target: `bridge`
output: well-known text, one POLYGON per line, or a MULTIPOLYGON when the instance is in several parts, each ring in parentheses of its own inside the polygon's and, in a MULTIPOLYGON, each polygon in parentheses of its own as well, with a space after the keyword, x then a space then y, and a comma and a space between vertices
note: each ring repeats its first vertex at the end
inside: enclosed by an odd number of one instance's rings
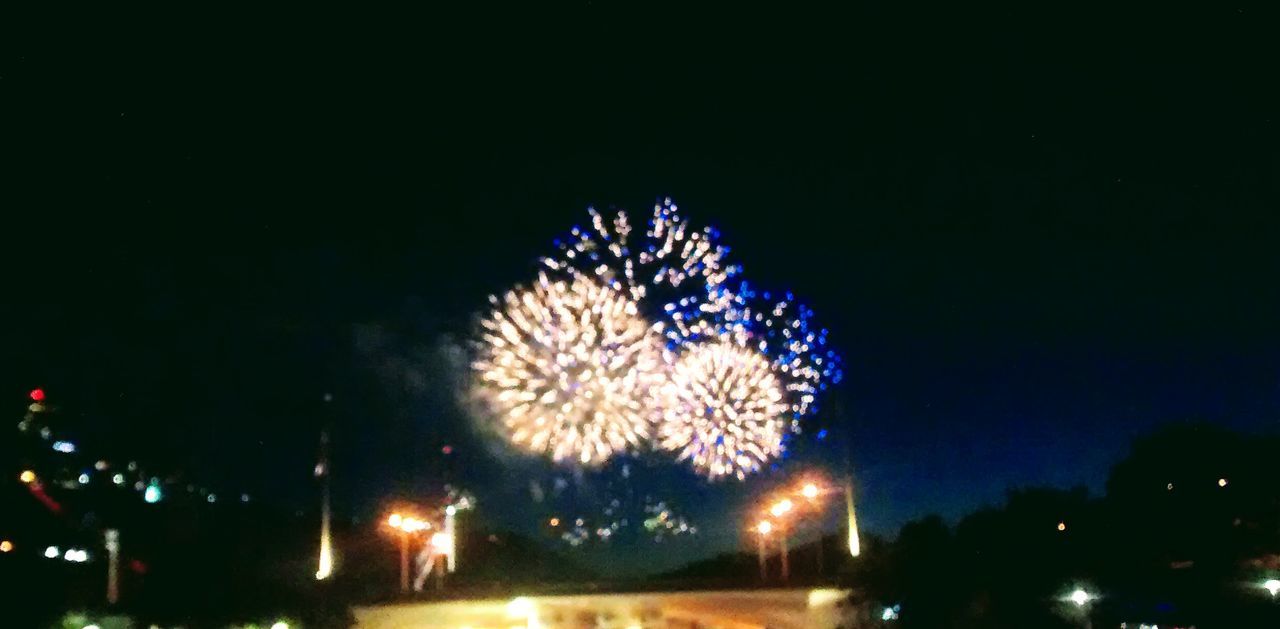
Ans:
POLYGON ((822 588, 812 589, 658 592, 539 596, 519 596, 514 598, 423 603, 402 603, 354 608, 356 627, 363 629, 402 629, 422 627, 445 629, 851 629, 869 626, 867 610, 851 604, 850 590, 822 588))

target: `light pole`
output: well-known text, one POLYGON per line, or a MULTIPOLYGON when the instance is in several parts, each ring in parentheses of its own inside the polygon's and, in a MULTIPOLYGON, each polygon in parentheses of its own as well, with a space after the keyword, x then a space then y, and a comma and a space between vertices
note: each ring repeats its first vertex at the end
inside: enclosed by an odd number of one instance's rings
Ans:
POLYGON ((400 588, 402 592, 408 592, 410 587, 409 576, 409 561, 410 539, 413 534, 431 527, 430 524, 415 517, 409 516, 403 516, 399 513, 392 513, 387 520, 388 526, 397 531, 400 541, 400 588))
MULTIPOLYGON (((780 548, 781 560, 781 578, 784 583, 789 580, 789 557, 787 539, 787 527, 784 525, 779 527, 780 548)), ((780 518, 792 511, 794 505, 790 499, 784 498, 776 503, 771 507, 770 512, 775 518, 780 518)))
POLYGON ((766 538, 772 529, 772 523, 766 520, 762 520, 756 527, 758 543, 758 559, 760 574, 761 583, 767 582, 766 538))

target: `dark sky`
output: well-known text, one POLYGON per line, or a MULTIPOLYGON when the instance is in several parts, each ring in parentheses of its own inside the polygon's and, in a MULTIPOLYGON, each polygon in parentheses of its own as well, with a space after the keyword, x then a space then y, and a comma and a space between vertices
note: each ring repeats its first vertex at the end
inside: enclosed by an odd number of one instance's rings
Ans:
MULTIPOLYGON (((386 495, 407 495, 451 466, 474 466, 479 491, 502 496, 503 465, 477 444, 453 463, 439 462, 439 445, 468 438, 442 355, 464 338, 486 295, 530 276, 533 261, 593 203, 644 210, 659 195, 672 195, 694 222, 716 224, 751 278, 805 295, 847 358, 838 414, 821 417, 852 450, 867 527, 883 533, 930 511, 956 518, 1016 485, 1088 485, 1096 490, 1133 437, 1163 423, 1197 417, 1248 431, 1274 431, 1280 408, 1280 217, 1273 34, 1257 3, 1200 3, 1174 9, 897 9, 872 2, 838 15, 809 15, 739 30, 725 14, 654 16, 588 4, 502 26, 428 13, 347 22, 342 16, 177 21, 155 29, 159 16, 136 16, 127 28, 13 44, 0 58, 6 173, 0 195, 5 272, 3 389, 13 398, 39 383, 61 398, 85 430, 113 448, 136 450, 291 507, 307 505, 316 427, 337 421, 340 503, 351 515, 373 516, 386 495)), ((674 492, 721 521, 769 482, 674 492)), ((724 531, 694 553, 733 543, 724 531)), ((838 445, 806 462, 835 464, 838 445)))

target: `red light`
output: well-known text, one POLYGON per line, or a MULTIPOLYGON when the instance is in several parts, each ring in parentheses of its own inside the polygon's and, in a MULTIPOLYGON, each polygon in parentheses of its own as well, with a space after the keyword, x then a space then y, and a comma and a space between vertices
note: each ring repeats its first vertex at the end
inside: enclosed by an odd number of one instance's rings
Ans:
POLYGON ((43 390, 39 388, 36 388, 31 391, 29 395, 32 400, 37 402, 41 401, 45 398, 45 394, 43 390))
POLYGON ((449 445, 444 445, 441 450, 443 454, 448 455, 449 455, 453 452, 453 448, 449 445))

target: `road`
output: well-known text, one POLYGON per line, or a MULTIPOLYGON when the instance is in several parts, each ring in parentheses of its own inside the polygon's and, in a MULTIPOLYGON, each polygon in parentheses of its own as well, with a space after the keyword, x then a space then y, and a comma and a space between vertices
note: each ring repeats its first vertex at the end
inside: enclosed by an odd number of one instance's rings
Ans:
POLYGON ((853 621, 857 611, 847 604, 849 591, 830 589, 788 589, 780 590, 724 591, 519 597, 510 599, 395 604, 355 608, 356 626, 362 629, 403 629, 425 627, 447 629, 849 629, 866 625, 853 621))

